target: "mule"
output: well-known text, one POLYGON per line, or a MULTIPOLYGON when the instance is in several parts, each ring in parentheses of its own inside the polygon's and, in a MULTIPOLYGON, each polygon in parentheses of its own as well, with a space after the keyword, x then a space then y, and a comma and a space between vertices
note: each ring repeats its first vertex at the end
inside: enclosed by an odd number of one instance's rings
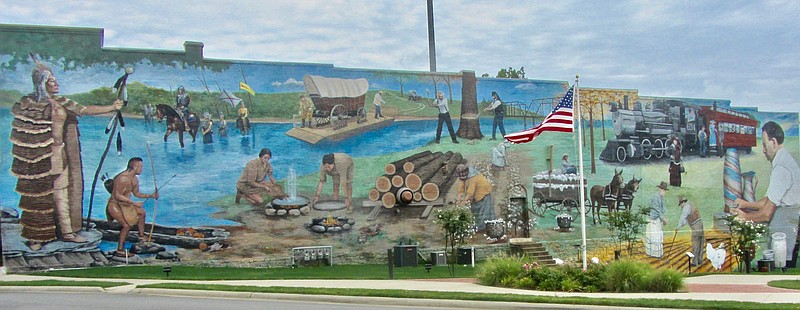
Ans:
POLYGON ((621 192, 621 195, 619 199, 618 208, 621 209, 628 209, 632 208, 635 195, 639 188, 639 184, 640 184, 643 178, 636 179, 634 174, 632 179, 624 186, 621 192))
POLYGON ((593 224, 599 223, 602 224, 600 211, 604 206, 609 212, 616 211, 618 200, 621 194, 622 185, 624 181, 622 176, 623 170, 617 171, 615 168, 615 173, 609 184, 605 186, 597 185, 593 186, 590 191, 590 198, 592 206, 592 214, 593 224))

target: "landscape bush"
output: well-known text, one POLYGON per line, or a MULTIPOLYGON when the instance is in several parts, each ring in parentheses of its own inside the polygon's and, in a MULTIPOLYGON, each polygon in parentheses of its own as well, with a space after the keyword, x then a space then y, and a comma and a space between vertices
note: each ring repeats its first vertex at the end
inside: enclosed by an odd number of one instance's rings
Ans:
POLYGON ((655 269, 646 263, 628 260, 615 261, 608 264, 590 264, 585 272, 581 267, 567 264, 554 266, 539 266, 523 256, 513 256, 504 254, 489 258, 478 270, 477 277, 480 283, 485 285, 548 291, 583 292, 675 292, 683 288, 683 275, 679 271, 668 269, 655 269))

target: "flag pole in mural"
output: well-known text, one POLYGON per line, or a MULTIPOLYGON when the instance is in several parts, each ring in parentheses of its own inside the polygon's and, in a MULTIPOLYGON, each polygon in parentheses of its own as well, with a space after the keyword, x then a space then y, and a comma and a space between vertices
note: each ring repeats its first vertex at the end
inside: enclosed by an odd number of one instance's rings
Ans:
POLYGON ((222 102, 227 103, 231 106, 232 109, 236 107, 242 100, 234 95, 228 91, 223 89, 220 94, 218 99, 222 102))
POLYGON ((249 101, 250 101, 252 107, 252 96, 256 95, 255 94, 254 90, 250 87, 244 82, 240 82, 240 84, 239 85, 241 90, 245 90, 248 94, 249 101))
MULTIPOLYGON (((578 115, 580 115, 580 107, 578 83, 579 76, 576 75, 574 84, 567 92, 553 109, 551 113, 538 125, 530 129, 506 135, 504 137, 507 141, 517 144, 532 142, 537 136, 546 131, 565 132, 570 133, 574 132, 574 116, 573 109, 576 105, 574 100, 577 98, 578 115)), ((579 190, 581 207, 582 243, 581 245, 582 251, 583 270, 587 270, 587 256, 586 237, 585 214, 585 194, 584 190, 579 190)), ((580 126, 578 126, 578 136, 579 168, 580 172, 579 177, 579 183, 580 189, 584 189, 584 173, 581 132, 580 126)))

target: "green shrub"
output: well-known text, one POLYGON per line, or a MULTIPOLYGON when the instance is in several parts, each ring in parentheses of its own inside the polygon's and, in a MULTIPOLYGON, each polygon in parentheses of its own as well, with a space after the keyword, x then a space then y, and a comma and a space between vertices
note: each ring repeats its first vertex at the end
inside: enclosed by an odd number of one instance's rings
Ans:
POLYGON ((684 277, 682 273, 676 270, 668 269, 661 269, 659 270, 655 270, 649 273, 646 279, 646 290, 649 292, 676 292, 683 288, 683 279, 684 277))
POLYGON ((581 284, 576 278, 572 277, 565 277, 561 282, 561 291, 568 292, 573 292, 582 291, 583 289, 582 285, 581 284))
POLYGON ((508 287, 510 288, 517 287, 518 278, 515 276, 507 275, 507 276, 501 279, 500 278, 499 285, 502 287, 508 287))
POLYGON ((526 263, 524 257, 500 255, 488 259, 480 268, 477 273, 479 283, 487 285, 540 290, 545 291, 590 292, 606 291, 613 292, 675 292, 683 288, 683 275, 678 271, 669 269, 657 270, 645 262, 626 260, 615 261, 607 265, 599 264, 590 264, 585 272, 580 266, 565 265, 540 267, 536 264, 526 263))
POLYGON ((537 289, 537 284, 532 278, 528 277, 522 277, 518 279, 517 279, 516 283, 515 288, 524 289, 529 289, 533 290, 537 289))
POLYGON ((616 292, 639 292, 646 290, 645 279, 652 268, 651 266, 643 262, 628 260, 620 260, 611 263, 605 268, 606 273, 603 291, 616 292))
POLYGON ((582 285, 581 292, 596 292, 600 291, 603 284, 605 280, 606 265, 602 264, 592 264, 587 266, 587 270, 583 271, 578 268, 574 268, 582 272, 576 274, 576 277, 582 285))
POLYGON ((507 279, 509 278, 516 279, 524 272, 523 266, 525 262, 523 258, 516 256, 504 255, 494 256, 487 259, 483 265, 478 269, 477 276, 480 284, 494 286, 502 285, 505 286, 511 284, 507 279))

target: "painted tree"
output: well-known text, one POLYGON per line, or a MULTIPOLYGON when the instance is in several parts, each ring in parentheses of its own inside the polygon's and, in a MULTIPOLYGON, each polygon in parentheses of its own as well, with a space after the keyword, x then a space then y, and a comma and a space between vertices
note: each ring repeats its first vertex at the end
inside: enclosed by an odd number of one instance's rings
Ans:
MULTIPOLYGON (((612 102, 618 105, 624 101, 627 95, 629 101, 638 99, 638 91, 634 90, 609 89, 589 88, 580 88, 580 103, 582 111, 581 119, 588 119, 589 129, 589 141, 591 157, 591 174, 596 173, 596 162, 594 136, 595 121, 599 120, 602 125, 600 126, 602 131, 603 140, 606 140, 605 125, 605 112, 612 102)), ((586 140, 584 136, 584 146, 585 148, 586 140)), ((585 129, 582 133, 586 134, 585 129)))
POLYGON ((483 136, 481 132, 479 118, 478 119, 479 111, 477 100, 477 80, 474 71, 462 71, 462 91, 461 114, 459 126, 457 132, 457 136, 465 139, 469 139, 473 140, 482 138, 483 136))

